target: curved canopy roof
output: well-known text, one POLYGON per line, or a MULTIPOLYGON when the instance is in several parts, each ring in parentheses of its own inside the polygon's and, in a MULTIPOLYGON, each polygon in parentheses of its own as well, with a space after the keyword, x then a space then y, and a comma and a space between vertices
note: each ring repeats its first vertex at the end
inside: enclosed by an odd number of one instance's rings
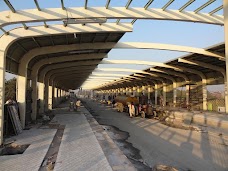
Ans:
MULTIPOLYGON (((182 21, 204 23, 218 25, 224 25, 224 18, 221 12, 224 6, 216 0, 209 0, 203 3, 193 0, 188 0, 180 3, 175 0, 168 0, 163 3, 159 3, 160 7, 154 8, 150 7, 158 2, 153 0, 149 0, 144 5, 135 3, 133 0, 129 0, 121 7, 116 7, 112 6, 111 0, 107 0, 103 6, 90 6, 90 0, 85 0, 80 7, 69 7, 65 1, 61 0, 58 8, 43 8, 38 0, 34 0, 34 9, 18 8, 10 0, 3 0, 6 6, 9 10, 0 12, 0 28, 4 34, 0 39, 4 40, 11 37, 13 41, 8 45, 6 56, 6 71, 19 75, 19 67, 26 55, 36 49, 44 49, 44 47, 50 48, 52 47, 56 49, 51 52, 43 53, 35 55, 28 63, 28 76, 30 76, 34 67, 47 59, 49 62, 42 65, 39 70, 39 73, 46 68, 55 65, 59 63, 66 64, 66 67, 74 62, 79 62, 79 65, 75 64, 81 71, 81 77, 76 77, 77 73, 67 77, 71 71, 66 72, 59 76, 57 80, 64 80, 62 83, 68 87, 74 89, 80 87, 83 83, 95 69, 98 64, 103 60, 112 48, 94 48, 90 47, 84 48, 69 49, 70 46, 75 45, 75 47, 90 43, 96 46, 96 43, 101 43, 105 46, 109 42, 117 43, 126 32, 131 32, 134 24, 137 20, 146 19, 182 21), (195 9, 188 10, 190 6, 196 2, 197 6, 195 9), (92 58, 86 57, 82 58, 83 53, 84 55, 95 54, 92 58), (62 50, 57 50, 60 45, 65 45, 66 48, 62 50), (66 61, 57 62, 57 58, 62 58, 66 61), (101 56, 94 57, 99 54, 105 54, 101 56), (16 31, 23 28, 23 31, 16 31), (87 73, 89 65, 91 67, 87 73), (82 64, 86 61, 86 65, 82 64), (70 58, 75 57, 75 60, 70 58)), ((165 63, 167 65, 185 68, 201 72, 208 78, 216 78, 218 83, 223 76, 219 69, 225 70, 225 65, 224 58, 212 57, 209 53, 223 57, 225 53, 225 47, 224 43, 205 49, 201 49, 199 53, 194 53, 190 50, 190 55, 185 56, 180 59, 176 59, 165 63), (201 62, 216 66, 216 69, 200 65, 201 62), (194 61, 198 62, 197 65, 194 61)), ((179 70, 167 67, 153 66, 153 70, 149 68, 144 71, 152 74, 141 76, 141 79, 135 79, 140 76, 131 74, 131 84, 129 81, 119 83, 107 81, 108 85, 100 82, 99 86, 89 88, 106 89, 115 87, 135 85, 148 84, 159 80, 152 76, 153 73, 168 83, 172 83, 172 79, 168 79, 170 75, 174 80, 183 80, 182 74, 194 81, 199 81, 202 77, 198 74, 184 70, 179 70), (168 74, 176 71, 176 74, 168 74)), ((52 69, 57 71, 62 68, 57 69, 52 69)))

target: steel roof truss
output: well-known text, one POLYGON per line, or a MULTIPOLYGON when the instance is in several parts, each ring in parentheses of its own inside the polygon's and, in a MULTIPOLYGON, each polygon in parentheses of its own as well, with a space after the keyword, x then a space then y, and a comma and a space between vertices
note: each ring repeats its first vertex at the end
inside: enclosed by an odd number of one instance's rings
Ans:
POLYGON ((149 0, 145 6, 144 7, 145 10, 147 10, 150 5, 151 5, 154 0, 149 0))
POLYGON ((181 12, 194 2, 196 1, 194 0, 189 0, 187 3, 182 6, 179 10, 179 12, 181 12))
POLYGON ((210 12, 209 11, 209 15, 212 15, 219 11, 223 9, 223 5, 220 6, 210 12))
POLYGON ((64 11, 66 9, 64 5, 64 0, 61 0, 61 6, 64 11))
POLYGON ((44 27, 47 28, 48 28, 48 26, 46 22, 44 20, 44 27))
POLYGON ((175 0, 171 0, 165 4, 162 8, 162 10, 166 10, 174 1, 175 0))
POLYGON ((133 0, 128 0, 128 1, 125 7, 127 8, 125 9, 128 9, 133 0))
POLYGON ((85 0, 85 3, 84 8, 87 9, 88 1, 89 0, 85 0))
POLYGON ((131 23, 133 25, 137 20, 138 19, 133 19, 131 23))
POLYGON ((196 13, 197 13, 205 8, 214 2, 216 1, 214 0, 210 0, 195 10, 193 11, 196 13))
POLYGON ((109 7, 109 3, 110 5, 111 0, 107 0, 106 6, 105 6, 107 10, 109 7))
POLYGON ((0 30, 4 32, 4 34, 9 35, 9 32, 8 32, 4 29, 0 27, 0 30))
POLYGON ((39 11, 41 11, 41 9, 37 0, 34 0, 36 6, 39 11))
POLYGON ((10 0, 4 0, 4 1, 6 4, 10 9, 13 13, 16 13, 16 11, 12 5, 9 1, 10 0))
POLYGON ((26 31, 28 28, 28 26, 24 23, 22 23, 23 26, 26 31))

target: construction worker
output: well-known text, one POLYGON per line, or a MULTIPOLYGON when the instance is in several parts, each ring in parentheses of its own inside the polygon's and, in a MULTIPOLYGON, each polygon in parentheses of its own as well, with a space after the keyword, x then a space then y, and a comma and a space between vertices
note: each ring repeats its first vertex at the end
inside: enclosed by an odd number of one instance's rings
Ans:
POLYGON ((135 114, 135 108, 133 102, 131 102, 130 104, 129 102, 129 106, 128 104, 130 118, 132 118, 135 114))
POLYGON ((77 111, 81 104, 81 101, 78 99, 76 102, 76 106, 75 104, 76 108, 76 112, 77 111))

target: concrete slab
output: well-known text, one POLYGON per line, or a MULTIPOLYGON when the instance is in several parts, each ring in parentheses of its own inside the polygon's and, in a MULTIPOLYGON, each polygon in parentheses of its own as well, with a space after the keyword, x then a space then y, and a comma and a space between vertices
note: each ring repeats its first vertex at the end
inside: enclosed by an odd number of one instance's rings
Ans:
POLYGON ((57 171, 83 171, 87 170, 94 171, 110 171, 112 170, 99 144, 88 122, 84 115, 77 112, 78 113, 66 114, 57 114, 54 119, 54 123, 56 121, 62 125, 66 125, 64 133, 58 154, 56 164, 54 170, 57 171))
POLYGON ((56 132, 56 129, 33 129, 29 130, 25 130, 19 135, 14 137, 12 137, 16 139, 16 143, 21 145, 26 144, 31 144, 26 150, 23 154, 14 155, 0 156, 0 170, 5 171, 38 171, 43 160, 46 154, 51 143, 56 132))

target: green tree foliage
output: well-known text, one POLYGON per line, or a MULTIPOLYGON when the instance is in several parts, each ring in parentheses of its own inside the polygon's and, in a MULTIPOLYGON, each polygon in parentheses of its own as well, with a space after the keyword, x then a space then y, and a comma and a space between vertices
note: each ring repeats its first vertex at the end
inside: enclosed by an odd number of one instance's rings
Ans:
POLYGON ((10 99, 16 100, 16 78, 11 78, 13 79, 7 80, 5 82, 5 100, 6 102, 9 98, 10 99))

